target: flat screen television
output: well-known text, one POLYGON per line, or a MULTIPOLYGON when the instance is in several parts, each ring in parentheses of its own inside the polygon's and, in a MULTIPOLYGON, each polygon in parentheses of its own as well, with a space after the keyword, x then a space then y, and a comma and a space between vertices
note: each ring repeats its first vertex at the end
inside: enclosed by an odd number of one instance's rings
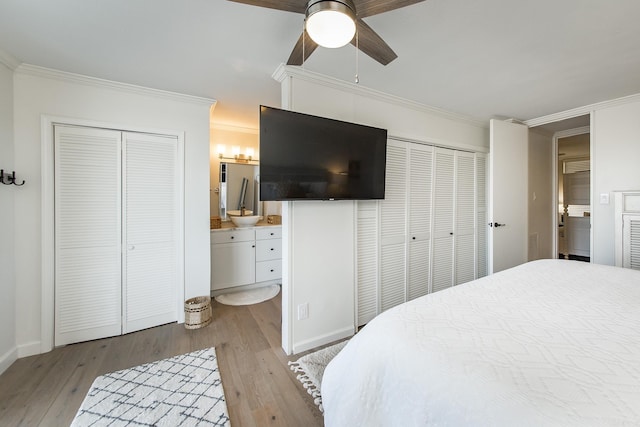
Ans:
POLYGON ((260 106, 260 201, 310 200, 353 200, 384 199, 386 156, 387 130, 265 106, 260 106))

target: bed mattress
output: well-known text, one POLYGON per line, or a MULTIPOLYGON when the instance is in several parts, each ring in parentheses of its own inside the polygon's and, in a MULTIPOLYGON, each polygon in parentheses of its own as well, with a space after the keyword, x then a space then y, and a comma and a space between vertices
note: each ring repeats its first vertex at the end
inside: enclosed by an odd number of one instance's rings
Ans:
POLYGON ((382 313, 363 328, 327 366, 322 383, 322 395, 326 426, 445 426, 640 425, 640 271, 564 260, 542 260, 532 262, 462 285, 416 299, 382 313))

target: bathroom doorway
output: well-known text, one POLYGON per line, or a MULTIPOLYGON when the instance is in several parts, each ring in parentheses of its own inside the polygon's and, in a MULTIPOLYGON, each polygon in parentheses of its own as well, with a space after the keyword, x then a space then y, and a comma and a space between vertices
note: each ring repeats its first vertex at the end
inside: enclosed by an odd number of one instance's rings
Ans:
POLYGON ((590 136, 589 129, 582 128, 556 135, 557 175, 557 204, 558 208, 557 217, 558 224, 557 231, 557 252, 559 258, 590 262, 591 224, 591 181, 590 136))

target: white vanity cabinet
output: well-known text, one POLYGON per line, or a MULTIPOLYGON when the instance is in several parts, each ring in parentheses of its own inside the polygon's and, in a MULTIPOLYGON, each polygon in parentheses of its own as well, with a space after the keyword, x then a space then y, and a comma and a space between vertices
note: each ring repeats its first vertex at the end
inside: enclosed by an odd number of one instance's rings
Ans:
POLYGON ((211 289, 215 290, 255 283, 255 234, 254 229, 229 229, 227 230, 219 230, 211 233, 211 289))
POLYGON ((277 280, 281 278, 282 254, 281 227, 265 227, 256 229, 256 269, 255 267, 256 282, 261 282, 273 280, 277 280))
POLYGON ((282 255, 281 232, 281 226, 264 226, 251 228, 235 228, 211 230, 211 288, 212 292, 269 281, 279 282, 281 277, 281 259, 282 255))

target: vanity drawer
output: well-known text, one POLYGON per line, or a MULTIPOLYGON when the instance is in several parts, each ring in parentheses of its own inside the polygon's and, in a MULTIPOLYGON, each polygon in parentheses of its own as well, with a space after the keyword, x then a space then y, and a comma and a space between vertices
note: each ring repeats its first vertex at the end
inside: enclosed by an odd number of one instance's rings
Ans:
POLYGON ((226 230, 211 231, 211 243, 214 244, 227 243, 240 242, 251 241, 255 239, 255 233, 254 229, 232 229, 226 230))
POLYGON ((265 226, 265 227, 256 228, 255 233, 256 231, 256 240, 276 239, 280 239, 282 236, 282 227, 265 226))
POLYGON ((281 278, 281 260, 273 260, 267 261, 256 262, 256 282, 260 282, 274 280, 281 278))
POLYGON ((256 261, 262 261, 278 259, 282 259, 282 243, 281 239, 272 239, 268 240, 256 240, 256 261))

